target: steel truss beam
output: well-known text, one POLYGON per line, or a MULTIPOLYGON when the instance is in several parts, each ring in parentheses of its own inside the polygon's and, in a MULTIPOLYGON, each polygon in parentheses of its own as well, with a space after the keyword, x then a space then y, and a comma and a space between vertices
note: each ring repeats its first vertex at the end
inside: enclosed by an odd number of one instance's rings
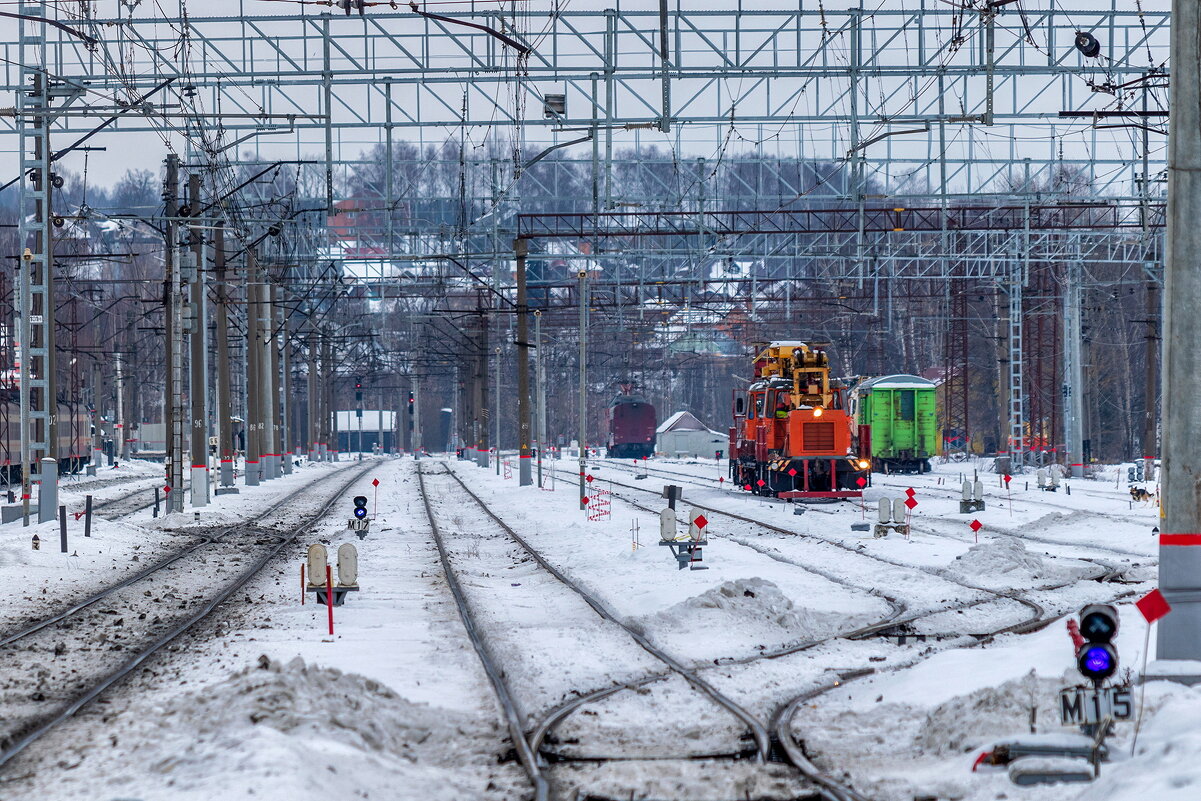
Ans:
MULTIPOLYGON (((494 28, 534 49, 522 60, 489 33, 377 7, 363 17, 317 14, 164 17, 152 6, 73 24, 102 42, 95 52, 62 30, 47 30, 57 72, 88 84, 93 98, 135 103, 165 76, 176 77, 175 96, 119 118, 112 130, 172 131, 182 113, 223 117, 220 147, 247 132, 305 133, 379 128, 387 116, 390 131, 418 130, 435 141, 453 130, 520 128, 528 146, 536 135, 551 142, 579 138, 570 129, 598 130, 607 154, 615 140, 685 145, 699 126, 711 130, 716 145, 734 133, 733 142, 772 142, 806 160, 858 160, 863 175, 879 182, 974 192, 1008 178, 1013 165, 1029 158, 1035 181, 1056 174, 1064 149, 1087 148, 1091 158, 1121 166, 1091 170, 1085 179, 1105 195, 1130 191, 1138 172, 1126 131, 1092 118, 1061 119, 1060 112, 1112 111, 1149 95, 1152 112, 1163 107, 1169 14, 1131 11, 1016 11, 1008 5, 973 13, 931 2, 909 9, 825 9, 714 11, 706 3, 669 14, 667 70, 660 61, 657 11, 465 12, 445 15, 494 28), (1103 58, 1086 59, 1071 45, 1077 30, 1093 31, 1103 43, 1103 58), (541 113, 542 99, 551 92, 567 95, 567 113, 541 113), (667 73, 672 105, 664 118, 662 80, 667 73), (779 135, 795 124, 801 134, 786 145, 779 135), (671 135, 640 130, 671 125, 671 135)), ((0 86, 12 92, 19 84, 14 43, 0 43, 0 55, 9 59, 0 86)), ((335 149, 358 148, 359 136, 344 144, 338 136, 335 149)))

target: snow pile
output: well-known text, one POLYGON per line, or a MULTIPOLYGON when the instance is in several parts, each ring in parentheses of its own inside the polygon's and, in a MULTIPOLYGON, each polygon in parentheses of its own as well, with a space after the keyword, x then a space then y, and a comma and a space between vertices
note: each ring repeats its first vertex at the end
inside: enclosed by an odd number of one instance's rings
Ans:
MULTIPOLYGON (((1119 765, 1103 767, 1099 778, 1085 797, 1099 801, 1194 801, 1201 796, 1201 732, 1196 724, 1201 715, 1201 689, 1163 683, 1148 684, 1146 717, 1133 758, 1119 765)), ((1128 746, 1123 743, 1123 750, 1129 753, 1128 746)))
POLYGON ((1089 571, 1081 564, 1064 565, 1046 561, 1040 556, 1027 550, 1020 538, 1013 536, 1002 536, 993 540, 975 545, 959 556, 951 563, 950 570, 960 576, 992 579, 1003 578, 1011 582, 1015 579, 1025 581, 1060 581, 1070 578, 1078 578, 1089 571))
POLYGON ((664 647, 684 653, 698 647, 710 661, 715 657, 712 647, 713 638, 718 637, 730 648, 729 657, 744 649, 767 650, 788 643, 827 636, 840 629, 852 627, 852 617, 844 613, 827 613, 796 606, 775 583, 762 578, 752 577, 728 581, 658 612, 633 621, 664 647))
POLYGON ((914 744, 923 754, 943 756, 980 750, 1005 737, 1030 732, 1032 720, 1038 732, 1056 731, 1060 729, 1057 702, 1058 690, 1065 685, 1064 680, 1039 677, 1033 671, 1022 678, 1008 681, 994 687, 983 688, 940 704, 927 714, 917 733, 914 744))
MULTIPOLYGON (((163 705, 135 704, 108 729, 114 733, 111 752, 99 744, 83 750, 86 765, 110 781, 110 791, 187 800, 232 797, 254 787, 257 798, 316 799, 389 796, 399 786, 406 787, 406 797, 435 799, 476 798, 505 796, 496 785, 508 785, 514 774, 496 766, 504 734, 469 715, 407 701, 379 683, 361 676, 306 664, 298 657, 285 665, 262 656, 257 664, 199 691, 178 695, 163 705), (117 775, 102 764, 110 756, 125 763, 117 775)), ((87 792, 96 798, 94 784, 87 792)))

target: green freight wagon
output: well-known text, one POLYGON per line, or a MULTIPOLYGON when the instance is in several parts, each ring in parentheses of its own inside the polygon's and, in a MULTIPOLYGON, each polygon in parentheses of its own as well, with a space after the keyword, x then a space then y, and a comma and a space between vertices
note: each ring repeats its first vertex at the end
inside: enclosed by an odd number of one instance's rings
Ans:
POLYGON ((932 381, 913 375, 891 375, 865 381, 858 385, 856 393, 858 399, 857 420, 863 440, 864 427, 870 427, 870 451, 874 471, 918 473, 931 471, 929 458, 937 453, 938 427, 936 408, 936 385, 932 381))

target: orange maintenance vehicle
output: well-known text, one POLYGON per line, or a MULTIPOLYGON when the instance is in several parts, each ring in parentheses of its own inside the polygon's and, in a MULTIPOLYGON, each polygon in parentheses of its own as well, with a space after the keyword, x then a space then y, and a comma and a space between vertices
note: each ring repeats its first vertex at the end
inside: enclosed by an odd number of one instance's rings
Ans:
POLYGON ((847 387, 830 380, 828 357, 822 345, 793 341, 772 342, 755 357, 753 383, 744 391, 735 391, 733 414, 734 425, 730 430, 730 477, 735 483, 756 494, 791 499, 836 499, 860 497, 870 480, 870 462, 867 430, 858 431, 846 404, 847 387))

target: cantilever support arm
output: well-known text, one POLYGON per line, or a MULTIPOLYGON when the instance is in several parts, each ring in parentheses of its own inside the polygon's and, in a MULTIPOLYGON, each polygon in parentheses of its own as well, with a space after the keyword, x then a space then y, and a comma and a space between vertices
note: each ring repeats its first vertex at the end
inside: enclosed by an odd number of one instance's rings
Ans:
POLYGON ((533 158, 523 165, 523 169, 527 169, 537 163, 555 150, 589 141, 593 138, 592 132, 583 137, 565 142, 549 146, 533 158))
POLYGON ((415 13, 423 17, 451 24, 466 26, 483 32, 503 42, 518 51, 520 55, 528 55, 533 52, 531 48, 504 34, 489 27, 468 21, 422 11, 418 7, 416 2, 409 2, 410 9, 415 13))

